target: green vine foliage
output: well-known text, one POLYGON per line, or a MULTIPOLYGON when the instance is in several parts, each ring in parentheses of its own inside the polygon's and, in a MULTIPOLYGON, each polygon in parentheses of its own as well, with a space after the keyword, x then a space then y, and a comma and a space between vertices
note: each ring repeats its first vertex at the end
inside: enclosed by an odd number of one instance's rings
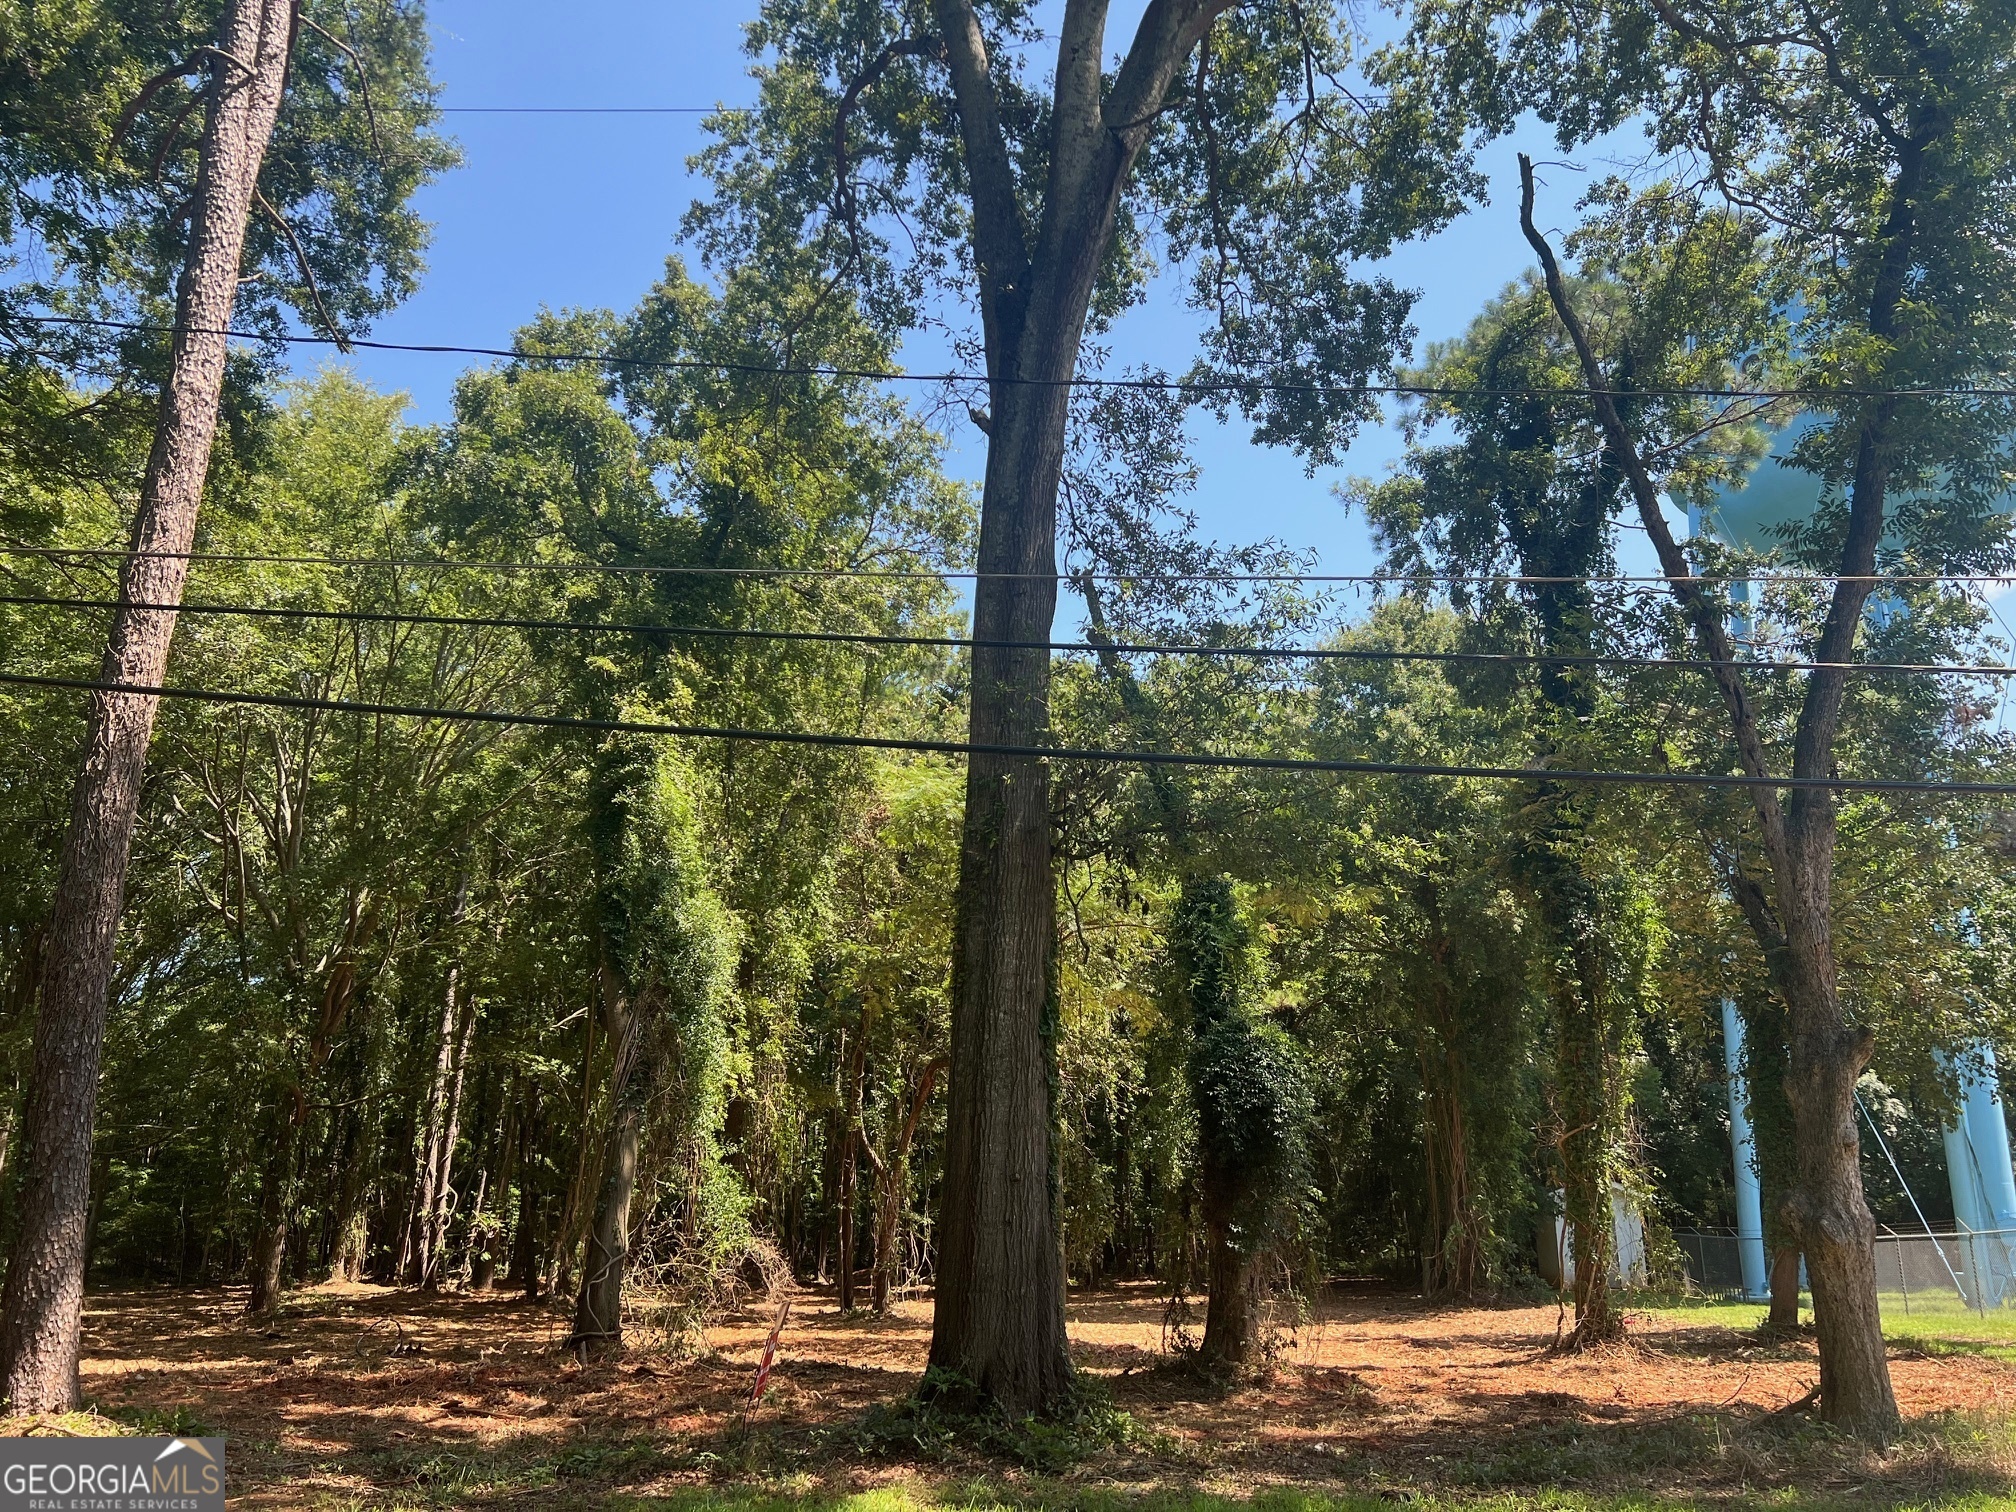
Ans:
MULTIPOLYGON (((593 909, 606 963, 635 1013, 645 1016, 634 1095, 651 1100, 659 1144, 692 1174, 685 1184, 688 1203, 739 1215, 741 1203, 728 1200, 718 1176, 718 1138, 732 1071, 725 1011, 739 949, 734 920, 714 891, 702 842, 693 774, 673 749, 640 737, 616 737, 600 751, 591 788, 587 833, 597 867, 593 909)), ((685 1219, 688 1234, 706 1225, 707 1213, 698 1211, 685 1219)))
POLYGON ((1307 1134, 1314 1107, 1304 1053, 1286 1034, 1254 1013, 1246 1000, 1251 982, 1251 939, 1228 879, 1216 876, 1187 879, 1169 928, 1174 992, 1188 1008, 1194 1035, 1188 1065, 1207 1203, 1226 1213, 1228 1239, 1244 1255, 1258 1254, 1280 1236, 1307 1166, 1307 1134))

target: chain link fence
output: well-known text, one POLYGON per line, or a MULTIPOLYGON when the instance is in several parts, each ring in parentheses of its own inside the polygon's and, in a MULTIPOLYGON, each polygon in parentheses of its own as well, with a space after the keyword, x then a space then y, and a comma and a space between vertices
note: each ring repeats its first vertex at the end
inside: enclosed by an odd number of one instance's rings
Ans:
MULTIPOLYGON (((1885 1315, 1924 1316, 1970 1312, 1983 1315, 2002 1308, 2016 1309, 2016 1230, 1969 1231, 1909 1234, 1885 1229, 1875 1241, 1875 1262, 1880 1308, 1885 1315)), ((1674 1233, 1691 1288, 1710 1296, 1743 1300, 1739 1239, 1730 1231, 1682 1231, 1674 1233)))

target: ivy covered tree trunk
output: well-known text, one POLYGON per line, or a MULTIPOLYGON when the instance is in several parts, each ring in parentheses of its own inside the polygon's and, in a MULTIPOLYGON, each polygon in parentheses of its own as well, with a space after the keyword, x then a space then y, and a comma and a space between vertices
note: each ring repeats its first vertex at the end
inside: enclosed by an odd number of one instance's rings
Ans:
MULTIPOLYGON (((710 1149, 722 1109, 718 1093, 723 1070, 720 1020, 731 982, 734 959, 733 929, 711 886, 686 772, 674 753, 641 741, 617 739, 598 753, 587 804, 586 827, 597 870, 595 906, 601 940, 601 1008, 612 1057, 600 1182, 587 1239, 570 1347, 586 1352, 620 1347, 622 1291, 630 1246, 630 1224, 646 1115, 653 1107, 669 1064, 679 1075, 672 1142, 691 1161, 704 1140, 710 1149)), ((696 1181, 690 1167, 686 1223, 693 1225, 696 1181)))
MULTIPOLYGON (((58 872, 34 1034, 34 1066, 22 1140, 27 1168, 0 1325, 0 1395, 17 1411, 63 1411, 75 1406, 97 1086, 126 870, 158 699, 146 693, 100 692, 90 694, 85 747, 58 872)), ((156 687, 163 683, 176 616, 173 609, 136 609, 132 604, 177 605, 182 595, 218 417, 246 229, 260 171, 284 89, 294 10, 293 0, 235 0, 224 16, 211 69, 201 162, 176 306, 177 326, 127 560, 100 680, 113 686, 156 687)))
POLYGON ((1239 1374, 1261 1363, 1260 1333, 1265 1300, 1265 1268, 1287 1223, 1294 1188, 1303 1164, 1303 1144, 1311 1103, 1301 1058, 1280 1032, 1256 1020, 1245 1000, 1250 942, 1229 882, 1223 877, 1187 877, 1169 929, 1173 995, 1188 1010, 1193 1036, 1188 1075, 1197 1122, 1210 1289, 1200 1363, 1216 1371, 1239 1374))
MULTIPOLYGON (((1613 1191, 1627 1110, 1622 1057, 1632 1028, 1630 1004, 1613 990, 1598 952, 1586 934, 1598 926, 1593 905, 1584 897, 1584 906, 1550 918, 1558 938, 1567 933, 1572 962, 1557 966, 1552 984, 1556 1032, 1554 1092, 1560 1126, 1557 1148, 1572 1255, 1575 1328, 1566 1344, 1576 1348, 1608 1342, 1623 1334, 1623 1321, 1612 1300, 1612 1279, 1616 1263, 1613 1191)), ((1541 893, 1544 907, 1576 897, 1577 887, 1558 876, 1541 893)))
POLYGON ((623 1000, 613 981, 605 987, 604 1022, 607 1039, 613 1050, 609 1117, 602 1139, 601 1179, 588 1232, 572 1330, 566 1345, 585 1354, 612 1350, 622 1343, 622 1292, 630 1238, 630 1213, 635 1193, 644 1116, 656 1078, 643 1044, 647 1028, 634 1007, 623 1000))

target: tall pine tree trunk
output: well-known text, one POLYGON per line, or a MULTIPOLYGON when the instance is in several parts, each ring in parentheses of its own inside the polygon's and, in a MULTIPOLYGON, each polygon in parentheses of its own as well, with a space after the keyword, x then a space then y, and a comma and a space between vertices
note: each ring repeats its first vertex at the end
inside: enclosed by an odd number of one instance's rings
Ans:
MULTIPOLYGON (((7 1275, 0 1345, 0 1394, 18 1411, 66 1410, 76 1403, 90 1165, 98 1077, 125 874, 158 699, 147 694, 99 692, 90 696, 85 750, 58 872, 35 1036, 33 1082, 23 1134, 29 1177, 23 1184, 20 1225, 7 1275)), ((180 602, 217 420, 247 220, 284 85, 293 14, 292 0, 235 0, 226 13, 212 69, 210 97, 169 369, 121 586, 122 603, 173 604, 180 602)), ((100 676, 106 684, 153 688, 163 683, 176 614, 128 607, 117 610, 100 676)))

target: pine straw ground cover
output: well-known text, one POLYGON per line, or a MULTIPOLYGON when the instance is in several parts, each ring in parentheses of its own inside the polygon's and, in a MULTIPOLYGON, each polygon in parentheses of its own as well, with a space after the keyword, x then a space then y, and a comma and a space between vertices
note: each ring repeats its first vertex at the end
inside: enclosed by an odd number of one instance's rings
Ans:
POLYGON ((1893 1347, 1892 1370, 1911 1427, 1900 1444, 1880 1456, 1838 1439, 1803 1416, 1773 1415, 1809 1388, 1817 1372, 1811 1342, 1759 1345, 1716 1310, 1640 1315, 1633 1346, 1597 1356, 1554 1356, 1555 1308, 1433 1308, 1383 1287, 1349 1287, 1327 1296, 1268 1384, 1218 1392, 1168 1365, 1162 1299, 1147 1286, 1073 1296, 1070 1315, 1078 1362, 1097 1384, 1084 1428, 1000 1433, 986 1455, 932 1420, 888 1413, 919 1376, 928 1339, 928 1305, 906 1301, 891 1318, 839 1317, 829 1294, 798 1295, 770 1394, 750 1429, 741 1410, 770 1314, 760 1304, 712 1333, 709 1357, 684 1363, 645 1351, 583 1367, 558 1351, 565 1323, 547 1310, 500 1297, 421 1294, 353 1285, 296 1293, 274 1323, 248 1324, 241 1291, 129 1290, 90 1299, 85 1387, 99 1417, 4 1423, 5 1432, 206 1431, 229 1434, 233 1507, 681 1508, 696 1512, 917 1512, 990 1507, 1115 1512, 1333 1512, 1395 1504, 1492 1509, 2016 1507, 2016 1365, 1956 1335, 1893 1347))

